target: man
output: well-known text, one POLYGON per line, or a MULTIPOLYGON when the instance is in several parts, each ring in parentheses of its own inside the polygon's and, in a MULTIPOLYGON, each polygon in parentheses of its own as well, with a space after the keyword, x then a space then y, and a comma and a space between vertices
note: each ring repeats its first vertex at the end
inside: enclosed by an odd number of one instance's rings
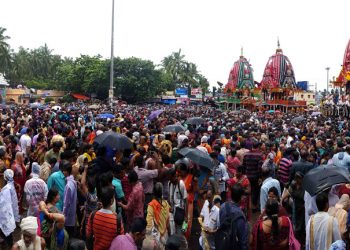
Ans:
POLYGON ((65 227, 70 237, 74 236, 76 222, 76 218, 77 196, 77 184, 72 173, 72 167, 71 163, 67 161, 64 161, 60 164, 65 164, 64 168, 66 173, 65 174, 67 183, 66 184, 64 191, 63 213, 65 217, 65 227))
POLYGON ((143 157, 138 155, 135 159, 134 164, 135 166, 134 171, 137 173, 139 180, 142 184, 144 193, 145 193, 145 211, 147 208, 148 203, 152 200, 153 196, 153 187, 154 179, 158 177, 158 169, 154 169, 150 170, 151 169, 145 169, 145 162, 143 157))
POLYGON ((67 161, 62 161, 59 165, 60 170, 59 171, 52 174, 51 175, 48 180, 47 185, 49 190, 52 188, 56 188, 59 192, 60 196, 60 200, 57 202, 56 207, 61 211, 63 211, 64 197, 64 192, 66 184, 66 178, 70 175, 68 171, 69 171, 69 166, 71 166, 71 164, 67 161))
MULTIPOLYGON (((121 182, 122 174, 122 167, 124 167, 120 164, 113 166, 112 172, 113 176, 112 185, 114 186, 115 190, 115 197, 117 202, 120 201, 125 201, 125 196, 123 191, 121 182)), ((120 212, 119 210, 118 213, 120 212)))
POLYGON ((328 250, 331 244, 336 241, 341 239, 341 237, 338 224, 337 219, 327 213, 329 207, 328 198, 328 194, 323 192, 317 195, 316 200, 316 204, 319 212, 311 216, 306 228, 306 250, 313 249, 324 250, 328 250))
POLYGON ((110 186, 101 188, 101 193, 99 198, 102 203, 103 208, 91 214, 88 220, 86 232, 87 238, 93 239, 93 250, 108 250, 114 238, 119 235, 124 234, 124 228, 122 223, 112 211, 111 207, 114 202, 114 189, 110 186))
POLYGON ((138 176, 136 172, 137 171, 131 171, 128 175, 128 180, 132 188, 131 194, 130 194, 126 205, 118 201, 118 205, 122 207, 125 211, 127 219, 127 223, 128 227, 131 226, 132 223, 134 219, 140 217, 144 217, 144 208, 145 198, 144 191, 142 183, 138 181, 138 176))
POLYGON ((23 218, 20 225, 21 230, 22 234, 22 239, 17 242, 12 246, 12 250, 26 250, 26 249, 30 250, 45 249, 45 240, 39 236, 37 236, 38 225, 37 218, 38 217, 28 216, 30 217, 23 218))
POLYGON ((263 156, 260 150, 259 151, 260 143, 256 141, 254 141, 252 150, 246 153, 245 154, 243 158, 243 167, 244 165, 246 171, 246 175, 248 178, 251 185, 251 189, 252 211, 255 212, 258 210, 259 188, 259 180, 261 169, 263 162, 263 156))
POLYGON ((57 159, 55 158, 51 158, 49 162, 45 162, 41 165, 40 174, 40 179, 44 180, 46 183, 51 173, 51 171, 57 162, 57 159))
POLYGON ((39 203, 46 200, 48 192, 48 189, 46 184, 43 180, 39 178, 40 172, 40 166, 37 162, 33 162, 32 165, 32 178, 26 181, 24 188, 24 192, 26 201, 28 206, 27 216, 37 216, 38 214, 39 207, 39 203))
POLYGON ((55 129, 56 134, 52 137, 51 141, 51 145, 52 145, 56 142, 61 142, 61 145, 64 150, 66 147, 65 142, 65 138, 61 135, 62 133, 62 128, 59 126, 58 125, 55 129))
POLYGON ((207 143, 208 141, 208 137, 204 135, 201 139, 201 143, 200 146, 205 148, 209 154, 213 151, 212 150, 211 146, 207 143))
POLYGON ((169 187, 169 203, 171 207, 171 211, 170 220, 175 220, 176 218, 175 219, 176 210, 179 209, 184 210, 184 215, 185 215, 182 221, 174 221, 175 223, 175 228, 171 229, 176 231, 173 232, 172 230, 171 234, 176 233, 180 231, 182 226, 183 220, 187 222, 187 217, 186 215, 188 214, 186 210, 187 206, 187 193, 185 185, 183 181, 178 177, 175 169, 170 169, 168 173, 169 173, 170 180, 169 187))
POLYGON ((50 162, 50 160, 54 158, 58 161, 60 161, 61 154, 63 151, 62 146, 62 142, 58 141, 57 141, 52 144, 52 149, 51 149, 45 153, 44 160, 46 162, 50 162))
POLYGON ((289 179, 289 183, 290 183, 294 180, 295 174, 295 173, 299 172, 303 174, 304 175, 310 170, 314 168, 314 164, 313 163, 308 161, 309 157, 309 154, 307 150, 306 149, 302 149, 301 151, 300 149, 300 161, 294 161, 292 164, 290 171, 289 179))
POLYGON ((226 169, 225 165, 218 160, 218 154, 215 152, 214 152, 210 154, 210 156, 213 160, 214 164, 213 174, 215 179, 219 186, 219 192, 223 201, 225 201, 226 195, 226 189, 225 184, 228 179, 229 181, 229 176, 226 169))
POLYGON ((281 197, 281 191, 279 181, 271 177, 271 172, 270 168, 266 167, 264 167, 263 166, 261 176, 262 174, 262 180, 263 180, 260 192, 260 209, 262 213, 265 208, 265 205, 268 198, 268 192, 271 187, 275 187, 278 191, 279 197, 281 197))
POLYGON ((224 155, 221 153, 223 148, 226 149, 226 145, 225 147, 224 145, 222 149, 218 144, 213 147, 214 151, 217 155, 218 161, 223 164, 225 163, 226 159, 225 160, 226 154, 226 152, 224 155))
POLYGON ((332 161, 334 165, 338 167, 342 167, 347 169, 350 170, 350 146, 346 146, 346 150, 344 151, 339 152, 333 156, 332 161))
POLYGON ((199 243, 203 250, 204 249, 215 249, 215 234, 219 226, 219 211, 220 211, 219 207, 214 204, 212 190, 209 189, 206 195, 207 199, 204 204, 200 214, 200 218, 199 220, 202 228, 202 232, 201 236, 199 240, 199 243))
POLYGON ((32 138, 31 140, 32 130, 31 128, 27 128, 25 134, 23 134, 20 138, 19 145, 20 143, 21 150, 23 153, 26 160, 28 160, 28 158, 31 152, 32 138))
POLYGON ((289 149, 288 147, 283 155, 283 158, 280 160, 278 172, 279 181, 281 182, 282 188, 287 185, 289 180, 290 174, 290 170, 292 166, 292 163, 298 161, 299 157, 299 154, 294 148, 290 147, 289 149))
POLYGON ((129 231, 129 233, 122 235, 117 236, 113 241, 111 245, 110 250, 121 250, 119 249, 128 250, 137 250, 137 249, 142 247, 142 243, 145 237, 146 231, 147 222, 142 218, 136 218, 133 222, 129 231))
MULTIPOLYGON (((244 141, 239 145, 240 144, 236 144, 235 149, 236 147, 236 155, 238 159, 239 159, 241 164, 243 164, 243 161, 245 154, 249 152, 250 150, 246 148, 245 147, 245 143, 244 141)), ((231 148, 234 148, 232 145, 231 148)))
POLYGON ((217 250, 231 249, 240 250, 244 250, 248 249, 248 224, 244 215, 239 205, 243 192, 243 190, 239 184, 235 184, 231 189, 231 195, 232 201, 228 201, 222 204, 220 209, 219 216, 219 227, 215 239, 215 246, 217 250), (224 232, 231 232, 230 237, 224 238, 224 232))

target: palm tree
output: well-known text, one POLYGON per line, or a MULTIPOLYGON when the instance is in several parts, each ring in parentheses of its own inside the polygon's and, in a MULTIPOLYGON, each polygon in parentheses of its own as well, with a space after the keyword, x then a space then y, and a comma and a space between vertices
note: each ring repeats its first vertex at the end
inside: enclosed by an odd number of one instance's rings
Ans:
POLYGON ((170 55, 166 57, 162 60, 162 65, 168 75, 169 74, 171 77, 173 82, 178 82, 180 79, 181 71, 183 67, 184 59, 185 56, 181 54, 181 50, 180 48, 178 52, 174 52, 170 55))
POLYGON ((0 72, 3 73, 10 67, 11 59, 10 51, 10 47, 7 41, 10 37, 5 35, 6 29, 1 27, 0 27, 0 72))

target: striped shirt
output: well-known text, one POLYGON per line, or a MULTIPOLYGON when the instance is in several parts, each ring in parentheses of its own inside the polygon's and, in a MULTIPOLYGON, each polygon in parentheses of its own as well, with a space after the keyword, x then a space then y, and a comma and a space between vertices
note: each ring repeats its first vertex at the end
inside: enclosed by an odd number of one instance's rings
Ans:
POLYGON ((280 162, 279 167, 278 174, 279 180, 283 185, 287 184, 289 180, 290 170, 292 165, 292 161, 287 158, 282 158, 280 162))
POLYGON ((251 179, 255 180, 259 179, 260 175, 261 168, 263 163, 263 157, 262 153, 258 150, 254 150, 254 149, 246 153, 243 158, 243 166, 245 167, 246 175, 251 181, 251 179))
MULTIPOLYGON (((91 221, 90 223, 91 215, 89 218, 87 226, 87 231, 86 233, 88 238, 93 232, 94 238, 94 245, 93 250, 108 250, 113 240, 117 235, 117 215, 110 210, 102 209, 95 213, 92 223, 92 230, 91 227, 91 221)), ((120 233, 124 235, 124 230, 122 222, 119 224, 121 225, 120 233)))

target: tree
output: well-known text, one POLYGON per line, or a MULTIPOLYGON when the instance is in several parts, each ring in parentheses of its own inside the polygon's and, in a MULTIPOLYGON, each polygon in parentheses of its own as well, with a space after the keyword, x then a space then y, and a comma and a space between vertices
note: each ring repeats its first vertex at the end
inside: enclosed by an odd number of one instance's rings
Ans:
POLYGON ((164 74, 165 86, 167 90, 174 90, 178 87, 185 87, 189 89, 191 88, 200 87, 206 91, 209 86, 207 79, 202 75, 200 73, 197 68, 197 65, 191 62, 185 61, 185 56, 181 52, 180 48, 178 52, 174 52, 170 55, 166 57, 162 61, 161 68, 164 74))
POLYGON ((152 61, 135 58, 133 57, 125 59, 116 58, 114 63, 115 69, 115 85, 116 91, 114 92, 124 100, 131 103, 146 102, 153 98, 157 95, 161 94, 164 90, 164 83, 162 77, 162 71, 155 69, 155 66, 152 61))
POLYGON ((0 73, 5 73, 8 69, 9 68, 11 63, 10 46, 7 42, 10 38, 10 37, 5 35, 6 29, 1 27, 0 28, 0 73))
POLYGON ((166 73, 170 76, 173 83, 175 83, 179 81, 180 80, 180 76, 183 69, 184 59, 185 56, 181 54, 181 50, 180 48, 178 52, 174 52, 170 55, 166 57, 162 60, 162 65, 166 73))

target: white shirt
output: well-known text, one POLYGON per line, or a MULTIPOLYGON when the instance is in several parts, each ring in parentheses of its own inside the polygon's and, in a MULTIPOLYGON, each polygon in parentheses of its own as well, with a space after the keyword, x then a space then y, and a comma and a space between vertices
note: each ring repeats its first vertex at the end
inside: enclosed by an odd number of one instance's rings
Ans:
POLYGON ((26 158, 27 155, 28 157, 27 152, 27 147, 30 147, 32 143, 32 141, 31 137, 26 134, 23 134, 20 138, 19 145, 20 143, 21 150, 26 158))
POLYGON ((288 148, 291 147, 291 142, 294 140, 293 137, 289 136, 288 135, 286 147, 288 148))
MULTIPOLYGON (((220 224, 219 217, 219 215, 220 210, 217 206, 213 205, 213 206, 209 211, 209 203, 207 199, 204 204, 200 214, 203 218, 203 226, 208 228, 212 230, 217 230, 220 224)), ((211 249, 215 249, 215 241, 213 235, 207 235, 206 237, 210 246, 211 249)), ((199 240, 199 242, 202 248, 204 247, 203 239, 202 235, 199 240)))
MULTIPOLYGON (((314 196, 310 196, 310 195, 306 190, 304 195, 305 209, 305 222, 308 222, 311 215, 315 214, 319 211, 318 210, 316 203, 316 195, 314 196)), ((329 207, 335 206, 335 204, 339 201, 339 197, 335 194, 336 190, 335 186, 334 185, 328 195, 329 205, 329 207)))
POLYGON ((204 218, 203 222, 203 226, 204 226, 210 229, 214 230, 218 228, 220 224, 219 218, 219 214, 220 210, 217 206, 213 205, 209 212, 209 204, 208 200, 206 200, 202 208, 201 213, 200 215, 204 218))
MULTIPOLYGON (((328 230, 331 230, 331 229, 328 228, 329 222, 330 217, 332 217, 333 222, 332 228, 332 238, 330 243, 332 243, 336 241, 341 239, 341 237, 338 224, 337 219, 331 216, 326 212, 319 212, 314 215, 313 219, 313 223, 314 233, 313 231, 314 239, 314 249, 323 250, 328 250, 330 246, 330 245, 327 244, 327 236, 328 230)), ((308 250, 310 249, 310 230, 311 216, 310 219, 307 224, 306 231, 306 242, 305 249, 308 250)))
POLYGON ((178 184, 175 186, 175 190, 174 188, 174 184, 170 183, 169 191, 170 203, 173 207, 177 207, 184 208, 184 199, 187 199, 187 193, 184 182, 181 179, 178 184), (179 190, 179 186, 180 188, 180 193, 179 190), (182 196, 182 201, 181 199, 182 196))

